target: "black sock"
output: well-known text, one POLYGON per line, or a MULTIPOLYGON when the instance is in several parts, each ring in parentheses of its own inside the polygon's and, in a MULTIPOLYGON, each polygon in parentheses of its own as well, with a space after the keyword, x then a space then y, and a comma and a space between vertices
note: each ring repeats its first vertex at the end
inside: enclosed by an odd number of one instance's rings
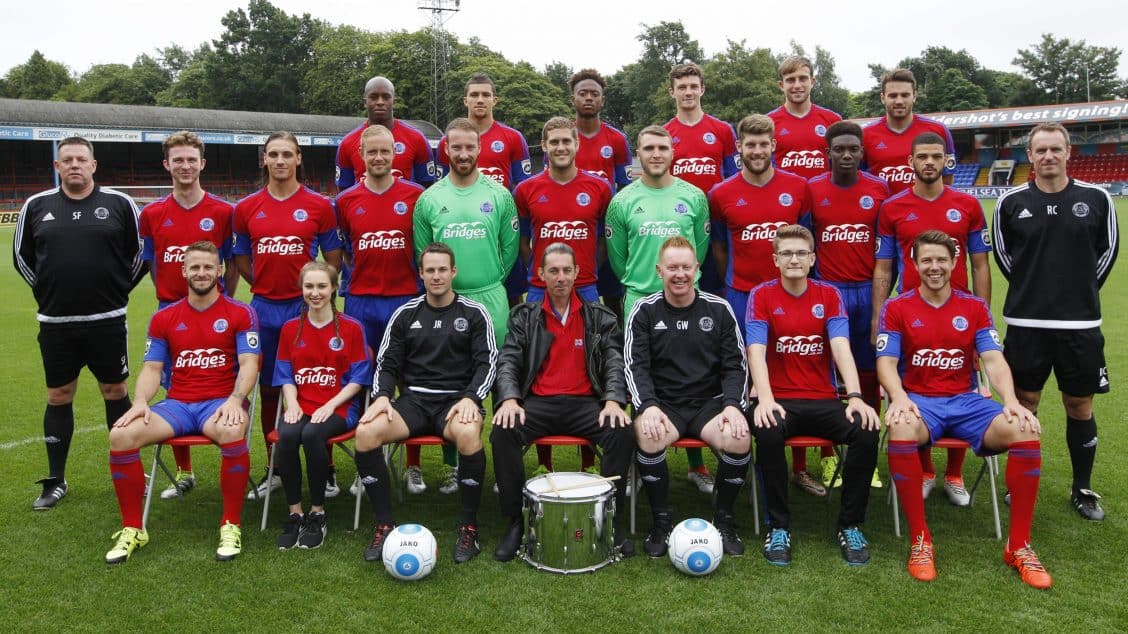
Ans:
POLYGON ((656 518, 659 513, 668 513, 669 474, 665 448, 655 453, 644 452, 640 449, 637 453, 637 459, 638 469, 651 506, 652 513, 656 518))
POLYGON ((47 405, 44 414, 43 422, 44 436, 49 468, 49 477, 62 481, 65 477, 66 464, 74 429, 73 402, 63 405, 47 405))
POLYGON ((104 400, 105 413, 107 426, 108 429, 112 427, 116 421, 126 413, 131 408, 131 402, 130 397, 126 396, 122 398, 114 400, 104 400))
POLYGON ((1072 490, 1075 495, 1080 489, 1091 489, 1090 481, 1097 447, 1097 428, 1095 416, 1087 420, 1079 420, 1067 416, 1066 433, 1066 439, 1072 464, 1073 478, 1072 490))
POLYGON ((749 466, 751 455, 750 451, 742 454, 735 454, 727 452, 722 452, 719 460, 715 483, 716 496, 715 505, 716 509, 732 515, 735 500, 745 482, 749 466))
POLYGON ((459 524, 477 524, 477 512, 480 505, 482 494, 482 486, 485 474, 486 460, 484 448, 471 455, 459 454, 458 474, 461 508, 459 519, 459 524))
POLYGON ((357 471, 374 511, 377 523, 382 524, 394 524, 391 511, 390 490, 390 479, 383 455, 383 449, 380 447, 369 451, 356 451, 355 456, 357 471))

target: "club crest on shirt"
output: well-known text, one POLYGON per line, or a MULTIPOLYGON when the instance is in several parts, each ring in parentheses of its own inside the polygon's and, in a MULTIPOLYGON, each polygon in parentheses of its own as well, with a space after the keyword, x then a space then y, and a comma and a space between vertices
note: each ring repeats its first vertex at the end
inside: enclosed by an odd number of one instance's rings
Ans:
POLYGON ((215 223, 213 219, 208 217, 200 219, 199 228, 204 231, 211 231, 215 227, 215 223))
MULTIPOLYGON (((109 211, 104 207, 99 207, 94 210, 94 214, 97 219, 102 220, 106 220, 109 216, 109 211)), ((1076 205, 1074 208, 1076 215, 1076 205)), ((1086 214, 1087 212, 1087 206, 1086 208, 1086 214)))
POLYGON ((213 324, 213 328, 214 332, 219 333, 225 332, 228 328, 228 323, 226 319, 219 318, 213 324))
POLYGON ((334 351, 338 351, 342 350, 344 346, 344 342, 342 338, 338 337, 334 337, 329 340, 328 345, 330 349, 334 351))
POLYGON ((458 332, 465 332, 468 328, 468 320, 462 317, 454 319, 453 325, 454 329, 458 332))
POLYGON ((1089 206, 1084 202, 1078 202, 1073 205, 1071 210, 1074 216, 1080 218, 1086 217, 1089 213, 1089 206))
POLYGON ((298 208, 293 213, 293 218, 295 221, 302 222, 306 221, 308 218, 308 213, 303 209, 298 208))
POLYGON ((960 332, 967 330, 969 325, 968 320, 964 317, 959 315, 953 318, 952 323, 953 328, 960 332))
POLYGON ((590 204, 590 196, 586 193, 581 191, 576 197, 576 201, 578 205, 582 206, 586 206, 590 204))
POLYGON ((674 206, 674 211, 679 214, 684 214, 688 213, 688 207, 684 202, 679 202, 674 206))
POLYGON ((817 135, 821 137, 825 136, 826 132, 826 128, 823 124, 819 124, 815 126, 814 131, 817 135))
POLYGON ((393 211, 398 215, 403 215, 407 213, 408 207, 406 203, 402 201, 397 201, 393 206, 393 211))
POLYGON ((394 151, 397 155, 405 153, 406 148, 405 144, 401 142, 395 142, 394 147, 394 151))
POLYGON ((505 148, 505 144, 500 140, 496 140, 491 143, 490 147, 493 152, 497 153, 501 153, 505 148))
POLYGON ((610 145, 605 145, 600 148, 600 156, 604 158, 611 158, 613 154, 613 150, 610 145))
POLYGON ((787 193, 781 193, 778 199, 779 204, 785 207, 791 206, 793 199, 791 195, 787 193))
POLYGON ((947 220, 953 223, 959 222, 961 220, 962 216, 961 212, 955 208, 951 208, 947 210, 946 215, 947 220))
POLYGON ((713 144, 716 142, 716 138, 714 134, 710 132, 705 132, 702 138, 706 144, 713 144))
POLYGON ((494 208, 492 204, 488 200, 480 205, 480 211, 487 214, 492 212, 494 208))
POLYGON ((863 209, 868 210, 874 207, 875 202, 873 198, 868 195, 863 195, 859 200, 859 206, 863 209))
POLYGON ((714 327, 714 320, 707 316, 700 318, 699 323, 699 328, 704 332, 711 332, 714 327))
POLYGON ((824 305, 820 303, 812 306, 811 312, 814 317, 818 319, 822 319, 824 317, 825 313, 824 305))

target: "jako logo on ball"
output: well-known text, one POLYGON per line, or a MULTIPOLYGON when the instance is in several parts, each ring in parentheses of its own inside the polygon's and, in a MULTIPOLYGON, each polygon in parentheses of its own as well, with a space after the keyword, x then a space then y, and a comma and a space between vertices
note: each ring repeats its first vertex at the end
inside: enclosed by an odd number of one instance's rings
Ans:
POLYGON ((683 521, 673 528, 668 539, 668 555, 675 568, 683 573, 694 576, 701 576, 709 574, 717 568, 723 556, 722 540, 718 530, 711 523, 699 518, 691 518, 683 521))

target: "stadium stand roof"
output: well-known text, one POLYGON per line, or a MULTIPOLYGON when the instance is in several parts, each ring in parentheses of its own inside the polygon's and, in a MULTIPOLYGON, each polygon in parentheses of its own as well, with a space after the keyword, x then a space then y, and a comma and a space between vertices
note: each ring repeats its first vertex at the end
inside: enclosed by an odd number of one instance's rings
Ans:
MULTIPOLYGON (((10 99, 0 99, 0 140, 59 140, 58 132, 38 133, 39 128, 130 132, 117 139, 105 134, 94 134, 99 140, 132 142, 156 140, 140 133, 146 131, 174 131, 184 129, 209 133, 205 141, 223 143, 229 134, 228 143, 262 143, 261 137, 279 130, 287 130, 301 137, 334 140, 334 144, 362 121, 361 117, 335 116, 125 105, 10 99)), ((430 122, 419 120, 405 120, 429 138, 438 139, 443 133, 430 122)))

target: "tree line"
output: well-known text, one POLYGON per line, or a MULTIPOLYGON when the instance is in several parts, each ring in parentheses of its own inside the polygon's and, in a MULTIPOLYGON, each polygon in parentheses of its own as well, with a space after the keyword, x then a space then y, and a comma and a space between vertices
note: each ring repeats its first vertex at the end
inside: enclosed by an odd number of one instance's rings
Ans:
MULTIPOLYGON (((13 98, 336 115, 362 115, 361 91, 369 76, 384 75, 397 85, 397 117, 433 120, 439 126, 463 112, 461 86, 472 73, 485 71, 496 80, 500 100, 494 115, 531 138, 539 138, 541 124, 551 116, 569 111, 567 81, 575 69, 560 60, 539 69, 524 61, 513 62, 475 38, 463 43, 449 33, 424 30, 374 32, 282 11, 267 0, 250 0, 248 7, 231 10, 220 20, 225 30, 219 38, 190 49, 174 43, 149 54, 141 54, 130 64, 98 64, 79 74, 35 51, 25 63, 12 68, 0 81, 0 96, 13 98), (445 74, 435 77, 436 36, 445 54, 445 74), (448 87, 436 104, 432 87, 435 80, 448 87)), ((709 56, 678 21, 641 26, 636 38, 642 46, 640 58, 607 76, 604 118, 633 136, 644 126, 674 115, 674 104, 665 91, 670 66, 690 60, 703 66, 706 79, 705 110, 724 120, 735 121, 752 112, 766 112, 782 103, 777 74, 778 62, 793 53, 809 57, 815 65, 814 101, 850 118, 882 115, 878 79, 888 68, 911 68, 920 83, 916 111, 935 112, 1128 98, 1128 79, 1117 75, 1122 50, 1043 34, 1038 42, 1017 51, 1013 62, 1022 73, 986 69, 968 51, 933 45, 891 67, 871 63, 872 89, 854 94, 841 85, 832 53, 817 45, 811 55, 796 41, 785 52, 749 46, 746 40, 728 41, 724 49, 709 56)))

